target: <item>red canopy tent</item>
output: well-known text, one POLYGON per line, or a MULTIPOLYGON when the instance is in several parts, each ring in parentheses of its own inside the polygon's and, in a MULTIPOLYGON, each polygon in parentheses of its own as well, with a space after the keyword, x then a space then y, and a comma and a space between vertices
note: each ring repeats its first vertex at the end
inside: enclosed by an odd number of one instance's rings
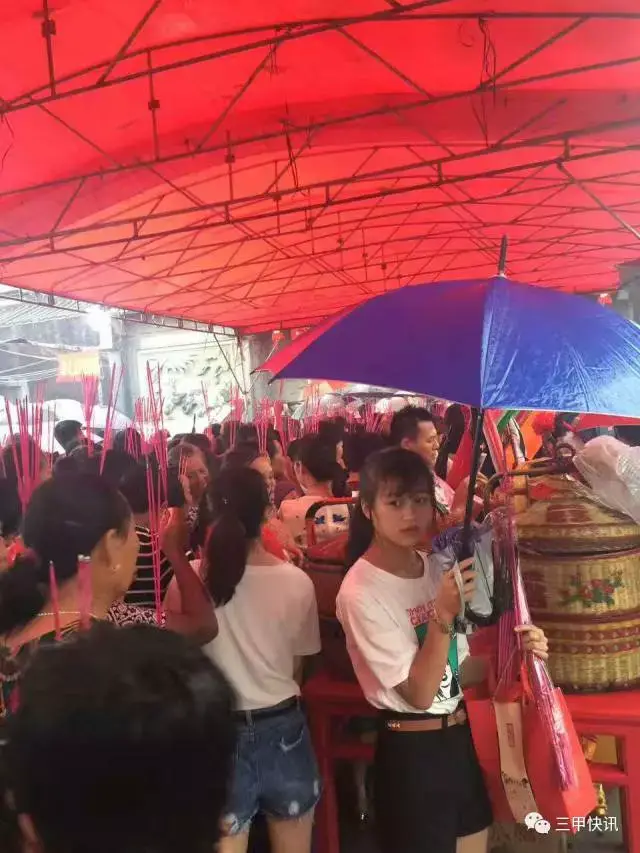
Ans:
POLYGON ((246 332, 307 325, 383 290, 428 280, 494 274, 502 234, 510 238, 510 277, 596 293, 616 286, 616 264, 636 257, 640 224, 640 13, 636 0, 355 0, 268 0, 13 0, 0 5, 0 264, 2 281, 20 287, 143 311, 219 323, 246 332))

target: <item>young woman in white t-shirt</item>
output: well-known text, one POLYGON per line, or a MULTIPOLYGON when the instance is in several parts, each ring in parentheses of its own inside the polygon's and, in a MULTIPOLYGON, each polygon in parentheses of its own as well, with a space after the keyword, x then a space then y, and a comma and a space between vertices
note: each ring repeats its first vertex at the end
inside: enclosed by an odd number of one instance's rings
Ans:
MULTIPOLYGON (((410 450, 395 448, 372 454, 361 471, 360 500, 352 521, 349 549, 350 567, 337 598, 337 615, 344 629, 353 666, 367 700, 380 711, 380 728, 374 768, 375 810, 381 853, 485 853, 492 814, 466 718, 459 670, 469 653, 466 636, 454 632, 453 624, 461 606, 461 594, 452 571, 439 575, 417 548, 435 522, 434 478, 425 462, 410 450)), ((540 630, 531 626, 521 630, 524 648, 545 657, 548 643, 540 630)), ((469 601, 474 587, 474 573, 467 562, 460 565, 463 597, 469 601)))
POLYGON ((237 694, 239 737, 230 797, 225 820, 225 834, 218 853, 246 853, 251 823, 258 812, 266 814, 273 853, 310 853, 313 815, 322 788, 307 726, 300 705, 300 680, 303 658, 320 652, 319 622, 313 583, 303 571, 266 551, 260 537, 270 506, 268 490, 262 475, 252 468, 231 468, 222 471, 213 485, 211 496, 214 520, 206 541, 201 574, 215 603, 219 635, 204 649, 229 679, 237 694))

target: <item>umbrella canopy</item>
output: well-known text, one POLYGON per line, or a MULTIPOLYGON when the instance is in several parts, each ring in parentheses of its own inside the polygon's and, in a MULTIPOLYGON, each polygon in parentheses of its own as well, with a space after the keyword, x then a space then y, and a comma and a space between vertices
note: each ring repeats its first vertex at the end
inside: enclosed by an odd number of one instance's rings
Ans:
POLYGON ((598 292, 618 285, 615 264, 637 258, 640 223, 639 71, 640 11, 635 0, 243 0, 4 0, 0 5, 0 164, 0 260, 3 283, 134 310, 214 322, 247 332, 308 326, 362 299, 411 282, 494 273, 501 234, 508 233, 513 252, 508 273, 523 280, 598 292))
POLYGON ((584 298, 518 283, 499 276, 487 280, 457 281, 405 288, 379 296, 324 324, 269 360, 263 367, 274 372, 277 379, 328 377, 407 389, 484 409, 520 409, 602 413, 627 417, 640 416, 640 328, 612 311, 584 298))
POLYGON ((96 429, 105 429, 107 424, 107 416, 110 414, 112 429, 116 431, 125 429, 133 424, 130 418, 117 410, 109 411, 107 406, 101 405, 96 405, 92 413, 91 426, 96 429))
MULTIPOLYGON (((75 400, 61 398, 44 401, 43 406, 44 418, 55 416, 56 423, 65 420, 75 420, 85 426, 85 411, 82 403, 75 400)), ((108 411, 107 406, 96 404, 92 409, 91 426, 96 429, 105 429, 108 411)), ((131 419, 116 409, 111 414, 113 430, 123 429, 131 425, 131 419)))

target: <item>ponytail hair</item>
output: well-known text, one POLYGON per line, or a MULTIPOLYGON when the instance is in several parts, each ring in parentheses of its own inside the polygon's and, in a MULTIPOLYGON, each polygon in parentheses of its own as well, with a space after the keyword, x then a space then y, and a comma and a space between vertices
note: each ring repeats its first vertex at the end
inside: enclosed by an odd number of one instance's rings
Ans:
POLYGON ((409 493, 426 492, 429 496, 432 506, 436 506, 434 476, 426 464, 417 453, 397 447, 393 447, 372 453, 366 460, 360 474, 359 502, 352 516, 347 547, 347 563, 348 569, 366 553, 373 541, 375 530, 372 520, 366 516, 362 506, 372 509, 382 487, 387 486, 393 489, 398 498, 409 493))
POLYGON ((60 586, 77 574, 78 558, 83 555, 89 556, 108 531, 113 530, 123 536, 127 535, 131 512, 123 496, 98 475, 83 473, 63 473, 55 476, 38 487, 34 492, 25 514, 23 528, 24 543, 29 550, 18 557, 14 564, 0 576, 0 635, 8 633, 30 622, 43 608, 50 599, 50 564, 53 565, 56 581, 60 586))
POLYGON ((213 520, 205 545, 205 582, 216 606, 222 606, 231 600, 244 575, 250 546, 253 541, 259 538, 270 502, 267 487, 263 478, 258 472, 250 468, 233 466, 222 470, 213 485, 211 492, 213 520))
POLYGON ((346 553, 346 562, 347 568, 351 568, 369 549, 373 541, 374 533, 374 529, 372 521, 364 513, 361 502, 359 502, 356 507, 352 515, 349 528, 349 536, 346 553))
POLYGON ((17 627, 27 624, 43 609, 49 597, 49 570, 33 551, 28 551, 17 557, 12 566, 0 578, 0 635, 8 633, 17 627))

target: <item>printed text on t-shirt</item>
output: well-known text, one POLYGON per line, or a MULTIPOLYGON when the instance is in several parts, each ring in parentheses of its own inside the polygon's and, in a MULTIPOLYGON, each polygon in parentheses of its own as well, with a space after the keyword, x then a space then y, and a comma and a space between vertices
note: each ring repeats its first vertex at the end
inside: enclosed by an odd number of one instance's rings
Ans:
POLYGON ((413 628, 426 624, 433 617, 434 607, 433 601, 408 609, 407 614, 413 628))

